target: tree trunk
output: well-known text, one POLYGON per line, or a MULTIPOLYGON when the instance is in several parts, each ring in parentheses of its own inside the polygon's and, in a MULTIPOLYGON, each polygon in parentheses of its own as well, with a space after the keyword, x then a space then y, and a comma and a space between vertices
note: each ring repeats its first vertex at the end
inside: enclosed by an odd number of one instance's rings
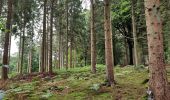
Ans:
MULTIPOLYGON (((29 63, 28 61, 28 73, 32 73, 32 59, 33 47, 33 33, 31 35, 31 45, 28 56, 29 56, 28 59, 29 63)), ((33 27, 32 26, 32 30, 33 32, 33 27)))
POLYGON ((134 47, 134 56, 135 60, 134 58, 135 62, 135 66, 139 65, 138 64, 138 58, 137 45, 138 47, 137 38, 137 34, 136 27, 135 14, 134 5, 135 7, 135 2, 136 1, 132 0, 132 19, 133 33, 134 47))
POLYGON ((61 63, 60 61, 61 66, 60 64, 61 70, 63 67, 63 33, 61 36, 61 56, 60 54, 61 59, 60 57, 61 63))
POLYGON ((41 57, 42 59, 41 55, 42 57, 41 53, 42 55, 42 48, 41 50, 42 46, 40 41, 39 52, 40 50, 39 55, 39 72, 41 72, 42 68, 41 70, 42 66, 41 66, 42 64, 41 59, 42 61, 41 57))
POLYGON ((110 9, 110 0, 104 0, 104 22, 105 38, 105 54, 106 66, 107 80, 109 85, 113 85, 114 83, 114 78, 113 69, 114 65, 113 60, 113 54, 112 39, 112 31, 111 24, 110 9))
MULTIPOLYGON (((22 45, 21 45, 21 63, 20 63, 21 65, 20 65, 20 74, 22 74, 23 73, 23 62, 24 62, 24 45, 25 45, 25 22, 24 22, 24 25, 23 25, 23 35, 22 35, 22 42, 21 41, 22 45)), ((25 20, 24 20, 25 21, 25 20)))
POLYGON ((51 10, 50 23, 50 44, 49 57, 49 74, 52 74, 52 49, 53 37, 52 39, 53 35, 53 12, 54 0, 51 0, 51 10))
POLYGON ((18 70, 17 69, 18 73, 20 73, 21 61, 21 50, 22 42, 21 44, 22 38, 22 34, 21 32, 19 37, 20 37, 19 43, 19 47, 18 60, 17 68, 18 70))
MULTIPOLYGON (((49 33, 50 29, 49 20, 48 10, 47 13, 47 17, 46 24, 47 22, 46 26, 47 24, 46 36, 45 49, 45 71, 48 72, 49 65, 48 64, 49 58, 48 60, 49 56, 49 33)), ((48 8, 48 7, 47 6, 47 8, 48 8)))
POLYGON ((0 16, 1 16, 3 5, 3 0, 0 0, 0 16))
POLYGON ((129 61, 128 56, 128 50, 127 41, 125 37, 124 40, 125 53, 124 56, 125 54, 124 66, 127 66, 129 61))
POLYGON ((71 36, 70 47, 70 68, 74 67, 72 65, 72 57, 73 59, 72 54, 72 46, 73 48, 72 44, 73 45, 72 41, 73 43, 72 38, 71 36))
MULTIPOLYGON (((10 66, 10 58, 11 52, 10 54, 11 48, 11 36, 12 34, 10 33, 9 43, 9 47, 8 51, 9 49, 8 53, 9 51, 8 56, 8 62, 10 66)), ((12 27, 12 26, 11 25, 11 27, 12 27)))
POLYGON ((31 49, 28 55, 28 73, 32 73, 32 49, 31 49))
POLYGON ((7 70, 8 72, 8 67, 4 65, 8 65, 8 55, 9 51, 8 53, 9 46, 10 32, 11 28, 9 27, 11 27, 12 13, 12 4, 13 0, 8 0, 8 4, 7 2, 8 8, 7 18, 6 25, 6 29, 9 31, 6 31, 5 38, 4 48, 3 61, 2 74, 2 78, 1 76, 2 80, 7 80, 8 78, 8 74, 7 70))
POLYGON ((92 73, 96 73, 96 36, 95 29, 94 26, 95 28, 94 23, 94 13, 95 7, 94 0, 91 0, 91 71, 92 73))
POLYGON ((165 65, 164 58, 163 41, 162 23, 161 19, 160 10, 160 1, 158 0, 145 0, 145 6, 146 10, 145 11, 146 19, 147 33, 148 43, 149 59, 149 63, 150 79, 149 84, 150 88, 154 95, 154 99, 157 100, 168 100, 170 99, 166 96, 169 96, 168 87, 167 88, 168 83, 167 78, 165 65))
POLYGON ((74 69, 77 65, 77 54, 76 49, 75 47, 74 54, 74 69))
POLYGON ((45 68, 46 64, 45 66, 46 59, 45 56, 46 58, 46 52, 45 54, 46 48, 45 49, 46 45, 45 47, 46 41, 46 8, 47 0, 44 0, 44 9, 43 22, 43 30, 42 43, 42 48, 41 53, 42 51, 41 58, 41 65, 42 69, 41 67, 41 73, 44 73, 45 72, 45 68))
POLYGON ((60 26, 59 39, 59 54, 58 52, 59 56, 58 67, 59 70, 61 66, 61 26, 60 26))
POLYGON ((132 43, 130 39, 127 39, 127 41, 129 52, 129 65, 133 65, 133 47, 132 43))
POLYGON ((84 63, 85 67, 87 64, 87 60, 88 52, 87 54, 88 50, 88 45, 86 48, 85 46, 84 57, 84 63))
POLYGON ((68 17, 69 17, 68 14, 68 0, 66 0, 66 19, 67 17, 66 22, 67 20, 66 25, 67 23, 66 27, 66 31, 67 35, 66 40, 66 71, 68 68, 68 36, 69 32, 68 34, 69 30, 68 32, 69 28, 68 17))

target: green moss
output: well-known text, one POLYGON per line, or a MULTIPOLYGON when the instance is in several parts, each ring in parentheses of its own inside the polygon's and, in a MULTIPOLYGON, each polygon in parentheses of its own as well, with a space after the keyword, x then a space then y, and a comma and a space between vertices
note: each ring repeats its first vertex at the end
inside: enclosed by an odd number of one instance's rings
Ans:
MULTIPOLYGON (((46 82, 40 79, 36 79, 36 78, 31 82, 25 81, 27 82, 15 82, 15 81, 11 84, 11 88, 8 90, 12 89, 19 90, 17 91, 12 91, 11 95, 15 97, 16 97, 17 93, 26 91, 29 95, 29 100, 81 100, 112 100, 117 99, 128 100, 126 99, 133 100, 142 99, 145 97, 147 84, 142 84, 142 82, 148 78, 148 74, 147 69, 143 68, 137 69, 133 66, 125 67, 122 68, 117 66, 114 70, 116 83, 117 83, 115 87, 113 88, 109 87, 109 88, 100 86, 103 82, 104 84, 106 74, 105 69, 105 65, 97 65, 97 73, 93 75, 90 71, 90 66, 83 67, 79 68, 69 69, 68 71, 64 70, 56 71, 58 74, 50 81, 46 82), (54 89, 49 89, 54 86, 58 87, 62 87, 62 90, 58 91, 54 89), (90 88, 95 87, 94 84, 98 84, 96 89, 95 91, 90 88)), ((5 96, 10 98, 11 96, 9 95, 5 96)))

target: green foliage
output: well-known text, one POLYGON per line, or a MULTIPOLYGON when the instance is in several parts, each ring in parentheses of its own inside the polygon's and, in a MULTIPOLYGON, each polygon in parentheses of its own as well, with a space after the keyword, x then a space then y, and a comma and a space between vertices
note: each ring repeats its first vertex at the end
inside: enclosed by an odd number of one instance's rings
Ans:
POLYGON ((43 96, 42 94, 40 98, 42 99, 46 99, 45 98, 47 99, 50 98, 53 94, 49 91, 46 91, 48 92, 43 94, 43 96))
POLYGON ((118 21, 122 20, 121 21, 121 23, 126 23, 127 20, 128 22, 130 18, 131 20, 131 12, 130 14, 131 10, 131 1, 127 0, 118 0, 120 1, 116 0, 114 4, 113 2, 112 9, 112 16, 113 22, 118 23, 118 21))
POLYGON ((0 16, 0 32, 5 32, 5 22, 0 16))
POLYGON ((100 89, 100 84, 91 84, 93 85, 89 88, 92 90, 97 91, 100 89))

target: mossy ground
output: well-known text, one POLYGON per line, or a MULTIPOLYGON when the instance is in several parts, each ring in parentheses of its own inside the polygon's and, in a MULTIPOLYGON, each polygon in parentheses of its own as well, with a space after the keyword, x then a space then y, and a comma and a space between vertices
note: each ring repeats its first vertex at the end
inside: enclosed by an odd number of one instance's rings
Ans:
POLYGON ((116 85, 112 87, 101 86, 101 84, 105 82, 105 66, 103 65, 97 65, 97 73, 93 75, 90 71, 90 67, 75 68, 67 71, 63 69, 64 70, 60 70, 56 71, 57 75, 53 77, 52 78, 48 77, 43 78, 35 77, 30 81, 22 80, 14 80, 9 82, 7 88, 7 93, 5 97, 5 99, 10 100, 145 100, 147 84, 142 84, 148 77, 148 73, 147 68, 135 68, 131 66, 122 68, 120 67, 115 67, 114 71, 115 75, 116 85))

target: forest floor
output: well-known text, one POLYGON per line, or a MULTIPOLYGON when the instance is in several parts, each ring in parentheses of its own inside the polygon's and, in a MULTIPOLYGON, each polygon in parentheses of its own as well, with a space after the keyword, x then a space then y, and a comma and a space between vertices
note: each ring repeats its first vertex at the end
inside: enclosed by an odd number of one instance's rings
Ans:
MULTIPOLYGON (((97 73, 95 74, 90 73, 90 67, 84 67, 71 69, 67 71, 63 69, 63 70, 56 71, 57 74, 52 76, 40 77, 43 75, 31 75, 34 77, 25 78, 17 80, 17 77, 15 77, 11 80, 6 83, 5 82, 4 88, 2 83, 0 89, 3 87, 3 88, 6 92, 5 98, 8 100, 146 100, 147 82, 145 83, 148 77, 148 72, 147 68, 141 67, 137 67, 137 68, 129 66, 125 67, 115 67, 115 76, 116 84, 114 87, 110 87, 102 86, 102 85, 105 81, 105 66, 103 65, 97 65, 97 73)), ((169 74, 170 76, 170 71, 169 74)))

